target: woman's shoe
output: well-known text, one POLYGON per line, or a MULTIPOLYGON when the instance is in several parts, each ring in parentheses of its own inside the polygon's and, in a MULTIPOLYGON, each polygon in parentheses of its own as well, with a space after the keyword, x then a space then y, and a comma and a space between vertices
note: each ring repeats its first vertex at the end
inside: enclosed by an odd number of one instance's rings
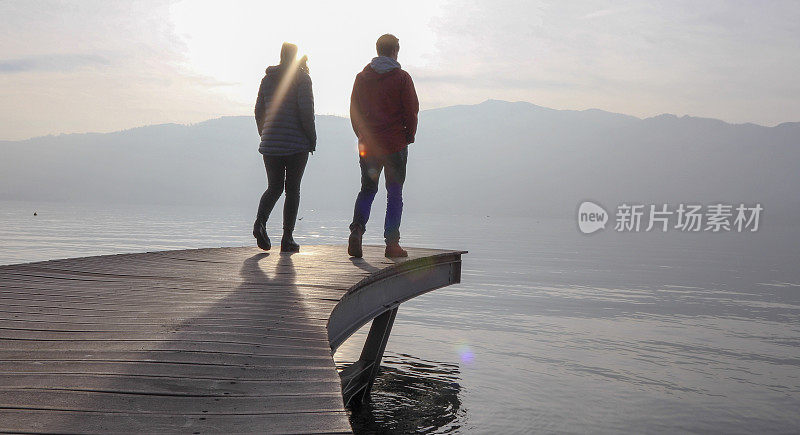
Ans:
POLYGON ((281 252, 299 252, 300 246, 295 242, 291 233, 284 233, 281 242, 281 252))
POLYGON ((254 226, 253 233, 257 243, 258 247, 264 250, 270 250, 271 246, 270 240, 266 232, 265 224, 261 224, 257 222, 254 226))

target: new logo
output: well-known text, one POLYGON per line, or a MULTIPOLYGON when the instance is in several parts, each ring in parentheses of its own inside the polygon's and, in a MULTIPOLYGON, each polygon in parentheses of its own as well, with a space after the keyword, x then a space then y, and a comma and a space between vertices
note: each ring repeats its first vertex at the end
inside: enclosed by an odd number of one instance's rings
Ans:
POLYGON ((583 201, 578 208, 578 226, 580 231, 585 234, 590 234, 604 228, 608 220, 608 213, 601 206, 590 201, 583 201))

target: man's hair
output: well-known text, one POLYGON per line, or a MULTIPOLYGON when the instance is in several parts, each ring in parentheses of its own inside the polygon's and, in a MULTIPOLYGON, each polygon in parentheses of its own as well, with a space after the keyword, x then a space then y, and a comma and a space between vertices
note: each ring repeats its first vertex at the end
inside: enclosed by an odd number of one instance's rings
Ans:
POLYGON ((288 42, 284 42, 281 49, 280 58, 280 62, 283 66, 283 64, 288 64, 294 61, 298 50, 297 46, 288 42))
POLYGON ((380 56, 390 56, 399 50, 399 39, 391 34, 384 34, 377 39, 376 46, 377 54, 380 56))

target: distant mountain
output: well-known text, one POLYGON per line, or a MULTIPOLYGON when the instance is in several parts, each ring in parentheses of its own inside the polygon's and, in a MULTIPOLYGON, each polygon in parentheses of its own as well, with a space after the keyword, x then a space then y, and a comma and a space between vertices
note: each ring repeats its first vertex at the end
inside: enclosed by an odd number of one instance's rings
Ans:
MULTIPOLYGON (((648 204, 728 202, 763 203, 766 215, 790 217, 800 211, 800 199, 795 191, 800 183, 800 123, 785 123, 771 128, 750 124, 733 125, 714 119, 662 115, 645 119, 592 109, 580 111, 550 109, 527 103, 490 100, 477 105, 447 107, 421 112, 417 143, 411 145, 405 203, 408 209, 427 212, 571 217, 579 200, 591 199, 611 207, 623 202, 648 204)), ((253 207, 266 184, 255 125, 252 117, 225 117, 191 125, 162 124, 105 134, 71 134, 0 143, 0 199, 51 200, 68 201, 246 205, 253 207)), ((303 209, 350 209, 359 184, 355 139, 347 118, 317 115, 318 151, 311 157, 303 184, 303 209)))

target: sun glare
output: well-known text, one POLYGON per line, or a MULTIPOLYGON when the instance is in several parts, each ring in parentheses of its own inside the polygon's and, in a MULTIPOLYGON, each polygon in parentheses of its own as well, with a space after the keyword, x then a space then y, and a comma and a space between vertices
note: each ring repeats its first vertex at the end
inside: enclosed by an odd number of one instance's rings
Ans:
POLYGON ((224 2, 205 0, 187 0, 171 5, 170 12, 176 33, 185 46, 186 67, 197 74, 210 79, 225 96, 241 104, 242 110, 250 109, 266 66, 277 64, 282 42, 291 42, 298 46, 298 58, 307 54, 313 81, 317 113, 347 114, 353 77, 374 55, 374 44, 377 37, 384 33, 394 33, 401 38, 401 62, 405 65, 423 65, 430 59, 435 45, 435 36, 429 25, 440 9, 437 2, 413 2, 400 8, 368 2, 315 2, 311 8, 307 3, 248 1, 224 2))

